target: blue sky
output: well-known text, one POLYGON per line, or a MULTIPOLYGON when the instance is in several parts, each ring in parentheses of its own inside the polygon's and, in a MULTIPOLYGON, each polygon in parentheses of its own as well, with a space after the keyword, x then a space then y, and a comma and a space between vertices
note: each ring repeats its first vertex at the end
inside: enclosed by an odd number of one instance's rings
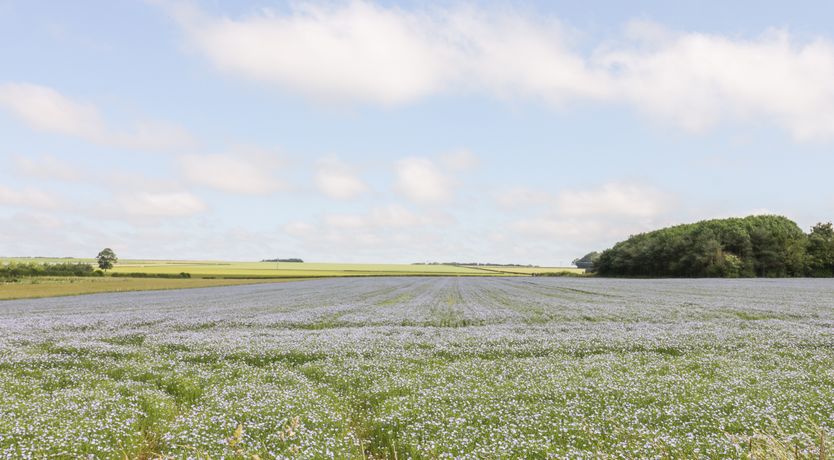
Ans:
POLYGON ((91 256, 108 245, 123 257, 254 260, 277 256, 319 261, 394 262, 466 260, 559 265, 643 230, 705 218, 778 212, 794 219, 804 228, 834 216, 834 193, 828 184, 834 161, 834 33, 826 21, 834 12, 831 2, 581 2, 198 2, 0 2, 0 172, 0 255, 91 256))

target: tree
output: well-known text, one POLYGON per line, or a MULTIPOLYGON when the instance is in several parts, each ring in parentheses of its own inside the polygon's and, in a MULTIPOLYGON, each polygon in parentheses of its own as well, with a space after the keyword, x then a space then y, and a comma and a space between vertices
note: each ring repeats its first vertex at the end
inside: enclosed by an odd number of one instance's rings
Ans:
POLYGON ((815 244, 809 244, 809 238, 793 221, 781 216, 764 215, 741 218, 717 219, 679 225, 632 236, 600 254, 598 261, 594 265, 596 272, 603 276, 671 277, 736 277, 759 276, 766 277, 805 276, 812 253, 817 255, 816 272, 822 277, 829 269, 834 270, 834 258, 828 258, 825 247, 834 251, 834 246, 828 246, 828 241, 834 242, 834 230, 822 225, 815 229, 815 244))
POLYGON ((824 277, 834 275, 834 226, 830 223, 819 223, 812 228, 808 239, 807 252, 808 267, 811 276, 824 277))
POLYGON ((598 260, 601 253, 595 251, 585 255, 581 258, 575 259, 572 262, 572 264, 579 268, 588 270, 589 271, 593 271, 594 265, 598 260))
POLYGON ((757 276, 762 277, 776 277, 785 276, 784 262, 784 258, 780 251, 779 243, 775 235, 767 229, 762 227, 753 227, 750 231, 750 237, 753 248, 754 265, 757 276))
POLYGON ((109 248, 106 248, 100 251, 96 257, 97 259, 99 268, 105 271, 112 268, 114 263, 118 262, 118 259, 116 255, 113 250, 109 248))

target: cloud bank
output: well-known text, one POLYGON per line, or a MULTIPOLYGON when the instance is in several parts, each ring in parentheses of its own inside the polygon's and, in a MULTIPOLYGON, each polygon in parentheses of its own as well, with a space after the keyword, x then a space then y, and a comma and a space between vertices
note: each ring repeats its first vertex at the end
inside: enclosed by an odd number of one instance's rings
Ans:
POLYGON ((28 83, 7 82, 0 84, 0 106, 5 108, 33 129, 43 132, 59 134, 79 138, 89 142, 106 146, 139 150, 167 150, 187 147, 193 144, 193 140, 183 128, 171 124, 155 121, 141 121, 134 123, 129 129, 115 128, 106 123, 98 108, 89 102, 75 100, 50 87, 28 83))
POLYGON ((640 112, 672 122, 695 133, 722 122, 742 122, 759 120, 782 127, 799 141, 834 139, 834 44, 823 38, 802 42, 783 30, 769 30, 754 38, 729 37, 716 34, 667 30, 657 24, 639 21, 624 26, 624 32, 618 39, 581 48, 571 41, 575 34, 553 17, 539 17, 507 7, 490 9, 467 7, 408 10, 357 0, 332 4, 294 3, 289 12, 266 10, 238 18, 212 16, 191 5, 176 4, 168 9, 180 24, 191 47, 223 72, 297 91, 324 102, 373 104, 391 106, 412 103, 439 94, 485 93, 501 98, 524 98, 560 106, 575 101, 629 105, 640 112))
POLYGON ((396 190, 409 200, 419 204, 439 204, 448 203, 452 197, 454 181, 446 174, 430 159, 421 157, 409 157, 398 161, 395 166, 396 178, 396 190))
POLYGON ((356 174, 350 166, 335 158, 325 158, 317 162, 315 174, 315 184, 319 191, 328 197, 339 200, 349 200, 354 199, 368 192, 370 187, 360 178, 356 174))
POLYGON ((202 155, 192 154, 180 156, 178 160, 183 175, 186 180, 196 185, 204 186, 229 193, 255 195, 266 195, 281 189, 285 185, 275 177, 276 161, 263 154, 247 154, 240 151, 227 154, 214 154, 202 155))

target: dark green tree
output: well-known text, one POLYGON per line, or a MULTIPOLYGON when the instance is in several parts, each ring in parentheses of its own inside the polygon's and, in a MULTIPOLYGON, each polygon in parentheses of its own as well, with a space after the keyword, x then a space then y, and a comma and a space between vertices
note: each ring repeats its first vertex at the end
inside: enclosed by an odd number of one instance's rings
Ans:
POLYGON ((784 261, 780 253, 778 243, 774 235, 766 229, 759 227, 753 227, 750 231, 750 238, 753 246, 754 268, 757 276, 762 277, 772 277, 785 276, 785 267, 784 261))
POLYGON ((596 251, 587 254, 581 258, 575 259, 572 262, 572 264, 579 268, 585 269, 589 271, 593 271, 594 265, 597 261, 599 259, 600 253, 596 251))
POLYGON ((118 263, 118 258, 113 250, 109 248, 106 248, 100 251, 96 257, 98 264, 99 268, 105 271, 109 269, 113 268, 114 263, 118 263))
POLYGON ((834 227, 831 222, 826 223, 819 223, 812 227, 811 232, 808 237, 807 252, 808 271, 811 276, 822 277, 827 277, 834 276, 834 227))
POLYGON ((595 265, 597 273, 604 276, 670 277, 742 277, 761 276, 765 277, 804 276, 807 271, 808 258, 806 254, 808 236, 792 221, 782 216, 763 215, 738 218, 708 220, 690 224, 679 225, 633 236, 600 254, 599 259, 595 265))

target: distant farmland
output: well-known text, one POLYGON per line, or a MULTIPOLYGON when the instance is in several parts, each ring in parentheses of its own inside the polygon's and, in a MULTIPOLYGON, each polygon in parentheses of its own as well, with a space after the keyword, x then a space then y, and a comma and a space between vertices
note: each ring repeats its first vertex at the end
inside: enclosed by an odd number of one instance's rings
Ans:
POLYGON ((442 265, 378 264, 314 263, 280 262, 222 262, 200 261, 127 261, 114 267, 113 273, 128 273, 132 272, 173 274, 184 272, 201 277, 211 276, 224 277, 277 277, 282 278, 364 276, 403 275, 468 276, 485 276, 484 271, 460 266, 442 265))
MULTIPOLYGON (((400 264, 323 263, 271 262, 250 262, 159 260, 122 260, 110 271, 115 274, 136 273, 159 274, 176 274, 185 272, 197 277, 206 277, 255 278, 259 277, 280 278, 407 275, 412 276, 480 276, 505 275, 526 275, 545 272, 585 272, 573 267, 525 267, 400 264)), ((49 263, 76 262, 85 262, 95 265, 95 259, 55 258, 1 258, 0 262, 7 263, 11 261, 49 263)))
MULTIPOLYGON (((412 276, 528 276, 538 273, 569 272, 574 273, 585 271, 574 268, 563 268, 486 266, 388 264, 305 263, 287 262, 237 262, 213 261, 146 260, 122 260, 104 277, 49 277, 23 278, 0 283, 0 300, 86 294, 92 293, 203 287, 333 277, 412 276), (190 279, 180 279, 175 276, 186 272, 190 279), (135 278, 130 275, 147 275, 151 278, 135 278), (174 278, 155 278, 155 276, 166 276, 174 278)), ((71 263, 80 262, 95 265, 95 259, 51 258, 4 258, 0 263, 71 263)))

